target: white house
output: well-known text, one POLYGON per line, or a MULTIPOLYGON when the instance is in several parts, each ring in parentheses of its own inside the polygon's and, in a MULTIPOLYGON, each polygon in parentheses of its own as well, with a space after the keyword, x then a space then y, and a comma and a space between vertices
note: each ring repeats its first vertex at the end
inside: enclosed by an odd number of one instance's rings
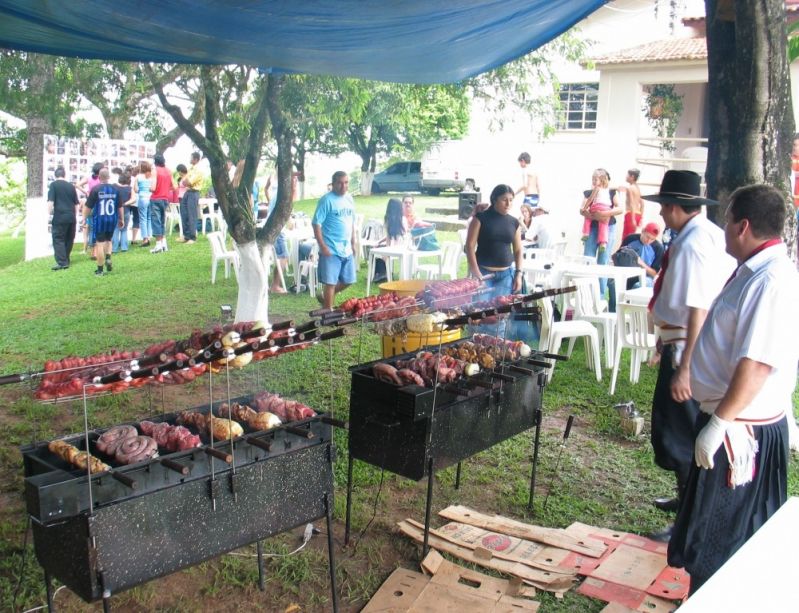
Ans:
MULTIPOLYGON (((520 151, 529 151, 542 180, 542 201, 560 220, 572 244, 571 250, 577 250, 581 221, 578 212, 583 190, 589 188, 592 170, 601 166, 610 172, 612 184, 623 184, 627 168, 638 167, 642 173, 640 181, 642 193, 655 192, 666 169, 681 168, 704 172, 708 131, 707 82, 707 54, 704 27, 704 1, 685 2, 679 19, 671 26, 667 2, 660 0, 660 13, 655 16, 654 0, 618 0, 605 5, 578 25, 582 36, 594 42, 589 53, 593 64, 588 66, 564 65, 558 67, 561 96, 565 106, 558 130, 554 136, 541 142, 529 121, 520 120, 500 134, 491 134, 476 117, 469 139, 479 139, 481 151, 494 150, 493 162, 479 181, 485 194, 497 182, 517 183, 519 173, 516 159, 520 151), (662 142, 647 121, 645 99, 648 89, 655 84, 673 84, 684 106, 674 137, 673 152, 663 152, 662 142)), ((799 18, 799 0, 786 0, 789 17, 799 18)), ((650 203, 645 212, 645 221, 658 221, 658 207, 650 203)), ((793 84, 793 99, 797 99, 799 91, 793 84)), ((799 67, 791 67, 792 78, 799 67)))

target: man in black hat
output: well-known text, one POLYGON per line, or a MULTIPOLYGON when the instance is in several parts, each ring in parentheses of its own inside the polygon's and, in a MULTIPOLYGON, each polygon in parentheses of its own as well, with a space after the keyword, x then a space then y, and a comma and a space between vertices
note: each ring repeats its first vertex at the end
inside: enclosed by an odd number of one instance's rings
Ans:
MULTIPOLYGON (((695 423, 699 415, 699 407, 692 397, 690 382, 690 365, 695 343, 710 306, 734 267, 734 261, 725 253, 724 232, 701 214, 701 207, 718 205, 716 201, 700 197, 700 176, 692 171, 670 170, 665 173, 659 193, 642 198, 660 203, 662 216, 667 226, 677 234, 663 258, 649 307, 658 330, 658 345, 661 355, 659 372, 653 399, 651 438, 656 464, 663 469, 674 472, 677 480, 677 499, 655 499, 655 506, 666 511, 677 510, 684 492, 693 459, 695 423)), ((671 535, 671 527, 651 536, 657 540, 668 541, 671 535)))

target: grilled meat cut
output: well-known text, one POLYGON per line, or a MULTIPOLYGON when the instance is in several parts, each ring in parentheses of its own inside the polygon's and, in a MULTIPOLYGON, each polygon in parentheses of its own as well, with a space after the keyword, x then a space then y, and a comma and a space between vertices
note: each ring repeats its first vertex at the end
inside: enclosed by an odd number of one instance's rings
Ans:
MULTIPOLYGON (((281 421, 275 414, 268 412, 258 412, 249 406, 236 403, 229 406, 231 418, 244 423, 256 430, 268 430, 281 425, 281 421)), ((217 411, 220 418, 227 418, 228 414, 228 407, 227 403, 223 403, 217 411)))
POLYGON ((164 422, 156 423, 149 421, 142 421, 139 425, 143 434, 150 436, 156 441, 157 445, 171 452, 181 451, 201 446, 201 440, 199 436, 191 433, 191 431, 182 426, 174 426, 164 422))
POLYGON ((256 394, 252 400, 252 404, 258 413, 267 412, 274 414, 284 423, 307 419, 316 415, 315 411, 309 407, 297 401, 284 399, 277 394, 271 393, 267 391, 263 391, 256 394))
POLYGON ((235 438, 243 435, 243 429, 241 425, 234 421, 218 418, 211 415, 194 411, 183 411, 178 416, 178 422, 182 425, 191 425, 201 431, 208 432, 209 427, 215 440, 226 440, 235 438))
POLYGON ((96 443, 97 449, 101 452, 112 457, 115 455, 119 447, 125 439, 138 436, 138 432, 134 425, 121 425, 112 427, 103 433, 98 439, 96 443))
POLYGON ((110 466, 93 456, 62 440, 54 440, 49 443, 48 449, 53 453, 67 462, 81 469, 86 469, 89 464, 93 474, 103 472, 109 470, 110 466))
POLYGON ((133 464, 151 459, 158 456, 158 450, 156 442, 152 437, 139 435, 137 436, 125 438, 117 448, 115 456, 116 461, 122 464, 133 464))

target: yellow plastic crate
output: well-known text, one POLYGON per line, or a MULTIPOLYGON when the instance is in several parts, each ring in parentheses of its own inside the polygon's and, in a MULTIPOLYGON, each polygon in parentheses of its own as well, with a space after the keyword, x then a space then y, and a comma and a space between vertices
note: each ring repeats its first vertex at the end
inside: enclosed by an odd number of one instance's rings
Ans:
POLYGON ((438 333, 433 332, 424 334, 409 332, 405 335, 389 336, 382 336, 383 357, 386 358, 420 349, 424 346, 436 346, 440 343, 446 343, 455 341, 461 338, 461 330, 457 329, 438 333))

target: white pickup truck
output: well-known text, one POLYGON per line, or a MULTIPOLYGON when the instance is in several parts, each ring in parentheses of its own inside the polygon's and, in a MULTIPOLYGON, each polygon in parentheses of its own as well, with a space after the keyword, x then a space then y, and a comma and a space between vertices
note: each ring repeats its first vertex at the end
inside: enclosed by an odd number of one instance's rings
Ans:
POLYGON ((474 190, 475 184, 474 179, 466 176, 468 172, 464 170, 465 162, 467 158, 464 154, 464 144, 460 141, 441 141, 432 145, 429 150, 421 158, 421 192, 437 196, 443 190, 453 190, 460 191, 465 189, 474 190))

